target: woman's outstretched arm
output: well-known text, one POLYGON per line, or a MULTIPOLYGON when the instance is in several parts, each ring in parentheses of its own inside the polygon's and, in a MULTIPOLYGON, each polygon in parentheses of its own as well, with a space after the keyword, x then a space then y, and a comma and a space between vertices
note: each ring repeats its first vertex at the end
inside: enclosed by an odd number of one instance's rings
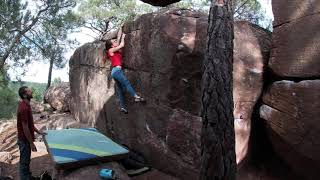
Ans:
POLYGON ((117 46, 109 49, 109 53, 112 53, 117 51, 124 47, 124 42, 125 34, 122 34, 122 36, 120 44, 117 46))

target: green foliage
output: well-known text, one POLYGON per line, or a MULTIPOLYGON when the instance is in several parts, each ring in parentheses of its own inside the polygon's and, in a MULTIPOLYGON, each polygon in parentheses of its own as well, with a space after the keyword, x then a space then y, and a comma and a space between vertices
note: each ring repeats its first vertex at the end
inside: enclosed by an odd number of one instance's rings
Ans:
MULTIPOLYGON (((26 12, 26 8, 27 4, 28 3, 22 4, 20 0, 1 0, 0 3, 0 58, 0 63, 6 54, 7 49, 9 50, 11 44, 14 43, 19 43, 19 39, 15 39, 15 34, 21 29, 24 23, 30 20, 30 11, 26 12), (21 12, 25 12, 24 14, 21 12)), ((23 47, 20 46, 15 49, 11 51, 14 51, 10 58, 15 60, 17 61, 19 57, 23 57, 27 55, 27 49, 23 47)))
POLYGON ((25 82, 9 81, 7 85, 8 86, 0 86, 0 119, 7 119, 12 118, 16 116, 16 111, 19 99, 18 91, 21 86, 26 86, 30 87, 33 91, 33 99, 36 101, 41 102, 43 99, 44 93, 46 88, 46 84, 45 83, 41 83, 25 82))
POLYGON ((37 89, 33 87, 31 87, 31 88, 33 92, 33 99, 39 102, 41 102, 43 98, 43 93, 45 92, 40 89, 37 89))
POLYGON ((60 77, 56 78, 55 78, 52 83, 53 87, 54 86, 58 85, 62 83, 62 81, 60 77))
POLYGON ((5 118, 12 118, 15 113, 15 111, 17 104, 18 99, 16 94, 12 90, 8 88, 9 80, 9 78, 6 73, 5 70, 0 71, 0 119, 5 118))
POLYGON ((16 93, 12 91, 12 90, 7 87, 0 87, 0 119, 7 119, 11 118, 15 116, 16 108, 17 108, 18 100, 16 93))
POLYGON ((39 102, 41 102, 43 99, 44 93, 46 89, 46 83, 41 83, 27 82, 23 82, 11 81, 8 86, 8 88, 17 94, 17 98, 19 98, 17 93, 19 88, 22 86, 26 86, 31 88, 33 92, 33 99, 39 102))
POLYGON ((83 26, 89 28, 98 34, 101 34, 102 32, 117 28, 121 24, 126 21, 132 20, 139 15, 156 10, 152 6, 144 3, 139 3, 135 0, 82 0, 79 1, 78 16, 83 26))
POLYGON ((1 88, 7 87, 9 80, 9 78, 5 69, 1 69, 3 70, 0 69, 0 89, 1 88))
POLYGON ((58 68, 62 68, 67 63, 63 55, 68 47, 74 45, 76 42, 67 39, 67 34, 71 33, 78 25, 77 17, 73 14, 72 10, 75 6, 75 0, 41 0, 37 1, 7 0, 2 0, 0 4, 0 69, 3 69, 5 64, 8 59, 11 61, 11 65, 15 67, 23 67, 27 64, 37 60, 44 60, 46 61, 54 59, 54 65, 58 68))
MULTIPOLYGON (((245 20, 257 25, 262 26, 269 29, 272 27, 272 21, 267 19, 266 20, 265 13, 262 9, 260 2, 257 0, 235 0, 233 1, 234 7, 234 20, 236 21, 245 20), (269 21, 266 24, 265 21, 269 21)), ((178 8, 188 8, 202 11, 206 13, 208 13, 211 2, 211 0, 183 0, 179 2, 171 5, 170 6, 165 8, 169 8, 173 7, 178 8)))
POLYGON ((262 20, 264 17, 263 13, 261 9, 261 5, 259 1, 257 0, 235 0, 234 2, 235 12, 234 16, 235 20, 246 20, 250 22, 255 24, 259 24, 259 20, 262 20))
POLYGON ((164 8, 181 8, 192 9, 201 11, 206 12, 208 13, 211 2, 210 0, 182 0, 178 2, 170 5, 164 8))

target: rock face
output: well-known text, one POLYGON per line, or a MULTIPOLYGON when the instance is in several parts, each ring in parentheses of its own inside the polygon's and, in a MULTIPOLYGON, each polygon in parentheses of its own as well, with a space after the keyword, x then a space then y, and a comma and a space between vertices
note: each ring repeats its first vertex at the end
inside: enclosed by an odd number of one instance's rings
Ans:
POLYGON ((236 149, 237 163, 241 162, 247 155, 251 129, 251 118, 254 107, 262 92, 263 82, 263 73, 268 60, 271 43, 271 34, 266 32, 264 29, 251 25, 247 22, 238 22, 234 27, 235 36, 234 45, 233 79, 233 90, 234 112, 235 121, 234 122, 236 137, 236 149))
POLYGON ((272 1, 272 7, 275 18, 273 24, 274 26, 278 26, 285 23, 295 20, 299 18, 309 16, 320 12, 320 2, 316 0, 302 0, 304 1, 298 0, 275 0, 277 1, 272 1))
POLYGON ((123 57, 126 75, 137 92, 147 99, 147 104, 134 104, 132 97, 127 97, 128 115, 124 115, 119 112, 119 102, 114 90, 114 84, 109 75, 110 69, 101 66, 101 61, 103 54, 103 44, 87 44, 78 49, 70 60, 70 77, 72 97, 72 112, 79 121, 91 124, 115 139, 120 143, 125 144, 133 149, 143 153, 146 158, 154 167, 186 179, 193 179, 198 176, 196 166, 199 162, 199 134, 201 122, 198 116, 200 108, 200 91, 201 65, 205 46, 207 18, 191 12, 178 11, 155 14, 142 15, 137 21, 127 24, 124 30, 127 34, 123 57), (176 143, 185 144, 184 148, 179 147, 176 143), (180 117, 184 119, 175 120, 180 117))
POLYGON ((157 170, 150 170, 152 171, 143 174, 139 176, 135 176, 130 179, 134 180, 180 180, 176 178, 163 173, 157 170))
POLYGON ((271 57, 269 63, 271 70, 278 76, 277 81, 267 88, 263 98, 264 105, 260 106, 260 116, 267 121, 268 134, 276 154, 286 162, 293 170, 306 179, 317 179, 320 166, 320 143, 319 138, 320 134, 319 115, 319 109, 320 105, 317 100, 320 96, 320 80, 320 54, 319 52, 320 46, 319 42, 320 38, 319 28, 320 10, 320 1, 278 0, 272 2, 274 15, 275 15, 271 57))
POLYGON ((88 126, 89 125, 78 123, 80 122, 76 121, 70 113, 65 113, 61 114, 50 114, 48 118, 48 119, 41 120, 41 123, 38 123, 38 129, 45 130, 57 130, 69 128, 87 128, 88 126))
POLYGON ((117 163, 116 162, 112 162, 110 163, 106 163, 99 165, 88 166, 80 168, 77 169, 68 173, 64 173, 67 175, 62 175, 57 179, 66 180, 75 180, 79 179, 96 180, 100 180, 102 179, 99 175, 100 170, 105 168, 113 170, 117 179, 125 180, 129 180, 132 178, 129 178, 125 171, 125 169, 117 163))
POLYGON ((290 81, 283 81, 275 82, 266 93, 263 98, 264 105, 260 108, 260 116, 266 120, 269 126, 271 140, 277 153, 286 160, 289 165, 302 174, 306 175, 312 179, 318 175, 318 171, 320 167, 320 126, 319 122, 320 112, 320 102, 317 100, 320 99, 320 80, 308 80, 297 83, 290 81))
POLYGON ((76 50, 74 54, 71 58, 69 63, 70 69, 70 76, 69 76, 71 91, 71 104, 70 108, 72 113, 76 120, 89 124, 91 126, 96 126, 105 129, 106 128, 104 124, 100 125, 97 121, 98 120, 103 122, 106 121, 106 117, 101 115, 101 111, 106 103, 114 93, 114 83, 111 79, 110 74, 110 69, 102 65, 103 51, 103 44, 89 43, 82 46, 76 50))
POLYGON ((71 95, 70 91, 70 87, 69 83, 61 83, 60 85, 54 86, 49 87, 45 93, 44 97, 47 103, 48 102, 51 106, 53 109, 60 111, 65 112, 70 110, 70 95, 71 95))
POLYGON ((275 16, 273 38, 273 46, 269 64, 272 70, 278 75, 282 77, 296 77, 301 78, 320 77, 320 55, 319 51, 320 47, 320 33, 319 29, 320 19, 320 2, 313 0, 306 1, 294 0, 278 0, 273 2, 273 11, 275 16))
POLYGON ((12 155, 8 152, 0 152, 0 162, 7 163, 11 163, 12 159, 12 155))
MULTIPOLYGON (((125 144, 135 151, 141 152, 153 167, 182 179, 194 179, 198 178, 200 158, 200 142, 201 120, 199 116, 201 92, 201 68, 206 46, 207 28, 207 16, 188 10, 172 10, 153 14, 142 15, 135 21, 125 25, 124 30, 127 35, 123 52, 123 64, 125 73, 135 90, 148 100, 146 104, 138 104, 133 102, 133 98, 127 95, 127 106, 129 114, 120 114, 118 98, 115 93, 113 81, 109 74, 110 72, 109 63, 106 67, 101 64, 103 56, 103 44, 95 43, 89 43, 77 49, 70 61, 70 79, 72 98, 71 111, 77 120, 97 128, 121 144, 125 144)), ((254 80, 261 80, 261 75, 256 67, 263 68, 263 58, 264 50, 252 50, 252 54, 247 54, 237 58, 245 63, 253 64, 250 68, 242 70, 247 72, 256 71, 251 74, 259 76, 254 80)), ((251 48, 260 48, 257 38, 248 38, 252 35, 261 38, 258 34, 263 34, 262 30, 244 23, 239 23, 237 28, 240 32, 236 34, 236 38, 244 33, 251 48)), ((262 90, 258 87, 253 94, 257 97, 262 90)), ((240 47, 247 44, 239 43, 240 47)), ((241 47, 242 51, 247 47, 241 47)), ((249 100, 254 101, 255 97, 249 100)), ((260 83, 251 83, 255 85, 260 83)))
POLYGON ((32 111, 35 113, 39 113, 44 112, 45 108, 44 105, 39 102, 32 100, 31 100, 30 104, 32 108, 32 111))

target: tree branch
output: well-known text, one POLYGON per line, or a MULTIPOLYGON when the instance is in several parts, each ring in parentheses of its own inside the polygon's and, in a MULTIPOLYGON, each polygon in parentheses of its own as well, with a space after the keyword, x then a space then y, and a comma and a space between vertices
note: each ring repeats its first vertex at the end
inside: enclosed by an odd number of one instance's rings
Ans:
POLYGON ((104 32, 100 29, 99 29, 96 27, 91 23, 88 24, 92 27, 90 28, 92 28, 100 32, 101 33, 102 33, 104 32))
POLYGON ((58 41, 52 33, 50 29, 46 26, 43 26, 49 33, 51 37, 55 42, 55 43, 59 44, 59 42, 58 41))
POLYGON ((45 49, 40 45, 36 42, 27 36, 25 35, 23 35, 26 39, 38 47, 42 52, 43 53, 45 53, 45 49))
POLYGON ((0 68, 1 70, 4 66, 6 59, 8 58, 15 46, 15 45, 19 43, 22 36, 32 28, 38 21, 40 16, 50 8, 50 5, 49 5, 45 8, 40 10, 30 24, 21 31, 14 37, 9 46, 5 51, 4 55, 1 57, 0 58, 0 68))
POLYGON ((243 6, 249 2, 249 0, 247 0, 235 10, 234 14, 238 13, 238 12, 243 6))
POLYGON ((103 31, 95 27, 90 23, 89 24, 90 26, 84 24, 83 27, 90 29, 92 31, 97 34, 102 33, 103 33, 103 31), (100 33, 95 32, 97 31, 100 33))

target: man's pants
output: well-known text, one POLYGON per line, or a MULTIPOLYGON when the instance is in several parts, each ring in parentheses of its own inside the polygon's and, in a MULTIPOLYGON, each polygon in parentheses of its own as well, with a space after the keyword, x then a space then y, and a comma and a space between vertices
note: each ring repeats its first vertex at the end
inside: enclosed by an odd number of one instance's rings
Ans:
POLYGON ((125 76, 121 68, 115 67, 112 70, 111 75, 115 80, 116 81, 117 89, 117 93, 119 97, 120 101, 120 104, 121 108, 125 108, 125 96, 124 94, 126 90, 130 95, 134 97, 136 94, 136 93, 132 87, 129 81, 125 76))
POLYGON ((31 176, 30 167, 31 149, 29 142, 25 140, 18 140, 18 144, 20 152, 20 159, 19 168, 20 180, 30 180, 31 176))

